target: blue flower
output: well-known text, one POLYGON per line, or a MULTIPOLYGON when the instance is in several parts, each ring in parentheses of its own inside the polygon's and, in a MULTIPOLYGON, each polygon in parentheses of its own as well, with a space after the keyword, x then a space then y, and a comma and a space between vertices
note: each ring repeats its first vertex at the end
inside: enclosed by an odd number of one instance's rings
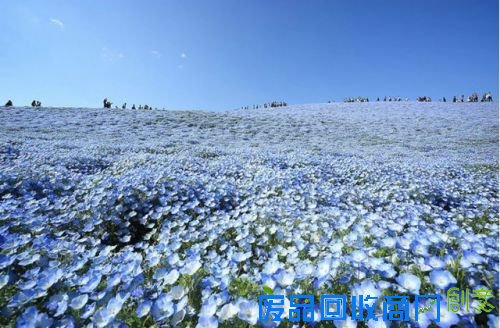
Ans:
POLYGON ((158 298, 154 303, 151 312, 156 321, 162 321, 167 318, 168 318, 173 315, 174 311, 174 305, 171 299, 167 294, 163 293, 158 298))
POLYGON ((75 310, 79 310, 87 303, 88 299, 88 295, 87 294, 83 294, 79 296, 73 298, 70 303, 70 307, 74 309, 75 310))
POLYGON ((144 300, 146 301, 141 302, 137 308, 136 311, 138 317, 141 318, 149 314, 152 304, 152 302, 148 300, 144 300))
POLYGON ((451 284, 454 284, 458 282, 455 278, 449 271, 445 270, 435 270, 430 273, 430 282, 437 287, 443 290, 451 284))
POLYGON ((38 312, 37 308, 34 306, 30 306, 23 312, 16 322, 16 328, 33 327, 49 327, 53 324, 53 319, 49 318, 47 314, 38 312))
POLYGON ((212 316, 200 316, 196 328, 217 328, 218 326, 218 319, 212 316))
POLYGON ((404 273, 399 275, 396 279, 397 283, 405 290, 407 290, 414 294, 418 294, 420 289, 421 283, 420 279, 416 276, 412 274, 406 273, 404 273))

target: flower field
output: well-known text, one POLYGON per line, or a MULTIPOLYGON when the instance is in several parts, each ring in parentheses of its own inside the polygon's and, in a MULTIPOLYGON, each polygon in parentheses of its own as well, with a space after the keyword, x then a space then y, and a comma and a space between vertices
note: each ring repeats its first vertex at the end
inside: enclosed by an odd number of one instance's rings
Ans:
MULTIPOLYGON (((495 291, 490 303, 498 305, 498 209, 498 104, 405 103, 318 104, 268 109, 224 112, 111 110, 66 108, 0 108, 0 325, 24 327, 120 326, 235 327, 258 326, 258 297, 265 285, 276 294, 307 294, 388 295, 443 294, 442 308, 446 308, 446 288, 485 288, 495 291)), ((442 311, 440 326, 498 326, 498 307, 489 313, 477 314, 472 308, 454 313, 442 311)), ((410 324, 422 327, 431 325, 431 312, 410 324)), ((371 321, 363 325, 385 327, 389 322, 371 321)), ((336 326, 355 327, 354 321, 335 322, 336 326)), ((331 322, 318 322, 316 326, 332 326, 331 322)), ((279 326, 293 326, 284 321, 279 326)), ((264 323, 270 328, 278 323, 264 323)))

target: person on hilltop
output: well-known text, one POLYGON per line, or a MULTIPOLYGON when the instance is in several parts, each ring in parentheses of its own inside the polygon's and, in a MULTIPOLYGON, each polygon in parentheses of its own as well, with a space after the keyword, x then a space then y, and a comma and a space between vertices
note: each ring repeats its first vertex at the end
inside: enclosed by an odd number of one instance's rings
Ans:
POLYGON ((104 98, 103 103, 104 108, 109 108, 107 109, 111 108, 112 102, 108 101, 108 99, 106 98, 104 98))
POLYGON ((126 102, 122 105, 122 109, 126 109, 127 103, 126 102))

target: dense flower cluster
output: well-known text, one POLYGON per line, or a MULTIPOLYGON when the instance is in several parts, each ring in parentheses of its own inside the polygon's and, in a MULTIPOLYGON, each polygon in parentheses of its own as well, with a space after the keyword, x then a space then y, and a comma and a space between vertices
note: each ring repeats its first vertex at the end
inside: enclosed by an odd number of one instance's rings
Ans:
MULTIPOLYGON (((135 326, 161 324, 204 327, 257 325, 259 307, 256 300, 264 285, 281 294, 306 293, 310 294, 335 293, 362 295, 443 293, 447 287, 498 289, 498 121, 494 104, 434 105, 402 103, 386 108, 379 104, 339 104, 284 108, 274 111, 254 110, 219 113, 189 112, 131 112, 82 109, 13 109, 0 113, 4 127, 0 131, 0 306, 2 325, 31 326, 135 326)), ((498 309, 487 316, 471 312, 442 313, 441 325, 498 323, 498 309)), ((424 315, 419 325, 425 327, 431 323, 424 315)))

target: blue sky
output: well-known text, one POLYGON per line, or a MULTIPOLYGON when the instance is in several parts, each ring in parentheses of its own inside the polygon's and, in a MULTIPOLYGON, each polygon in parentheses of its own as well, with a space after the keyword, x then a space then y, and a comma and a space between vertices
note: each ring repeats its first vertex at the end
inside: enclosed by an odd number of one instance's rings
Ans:
POLYGON ((324 102, 362 95, 374 100, 377 96, 392 95, 414 98, 419 95, 438 97, 489 91, 498 99, 499 59, 498 0, 349 0, 344 1, 324 0, 218 0, 146 1, 100 0, 22 1, 0 0, 0 99, 2 103, 11 98, 16 105, 28 104, 35 98, 50 106, 80 106, 99 107, 105 95, 119 106, 124 102, 176 109, 230 109, 275 100, 284 100, 291 104, 324 102))

